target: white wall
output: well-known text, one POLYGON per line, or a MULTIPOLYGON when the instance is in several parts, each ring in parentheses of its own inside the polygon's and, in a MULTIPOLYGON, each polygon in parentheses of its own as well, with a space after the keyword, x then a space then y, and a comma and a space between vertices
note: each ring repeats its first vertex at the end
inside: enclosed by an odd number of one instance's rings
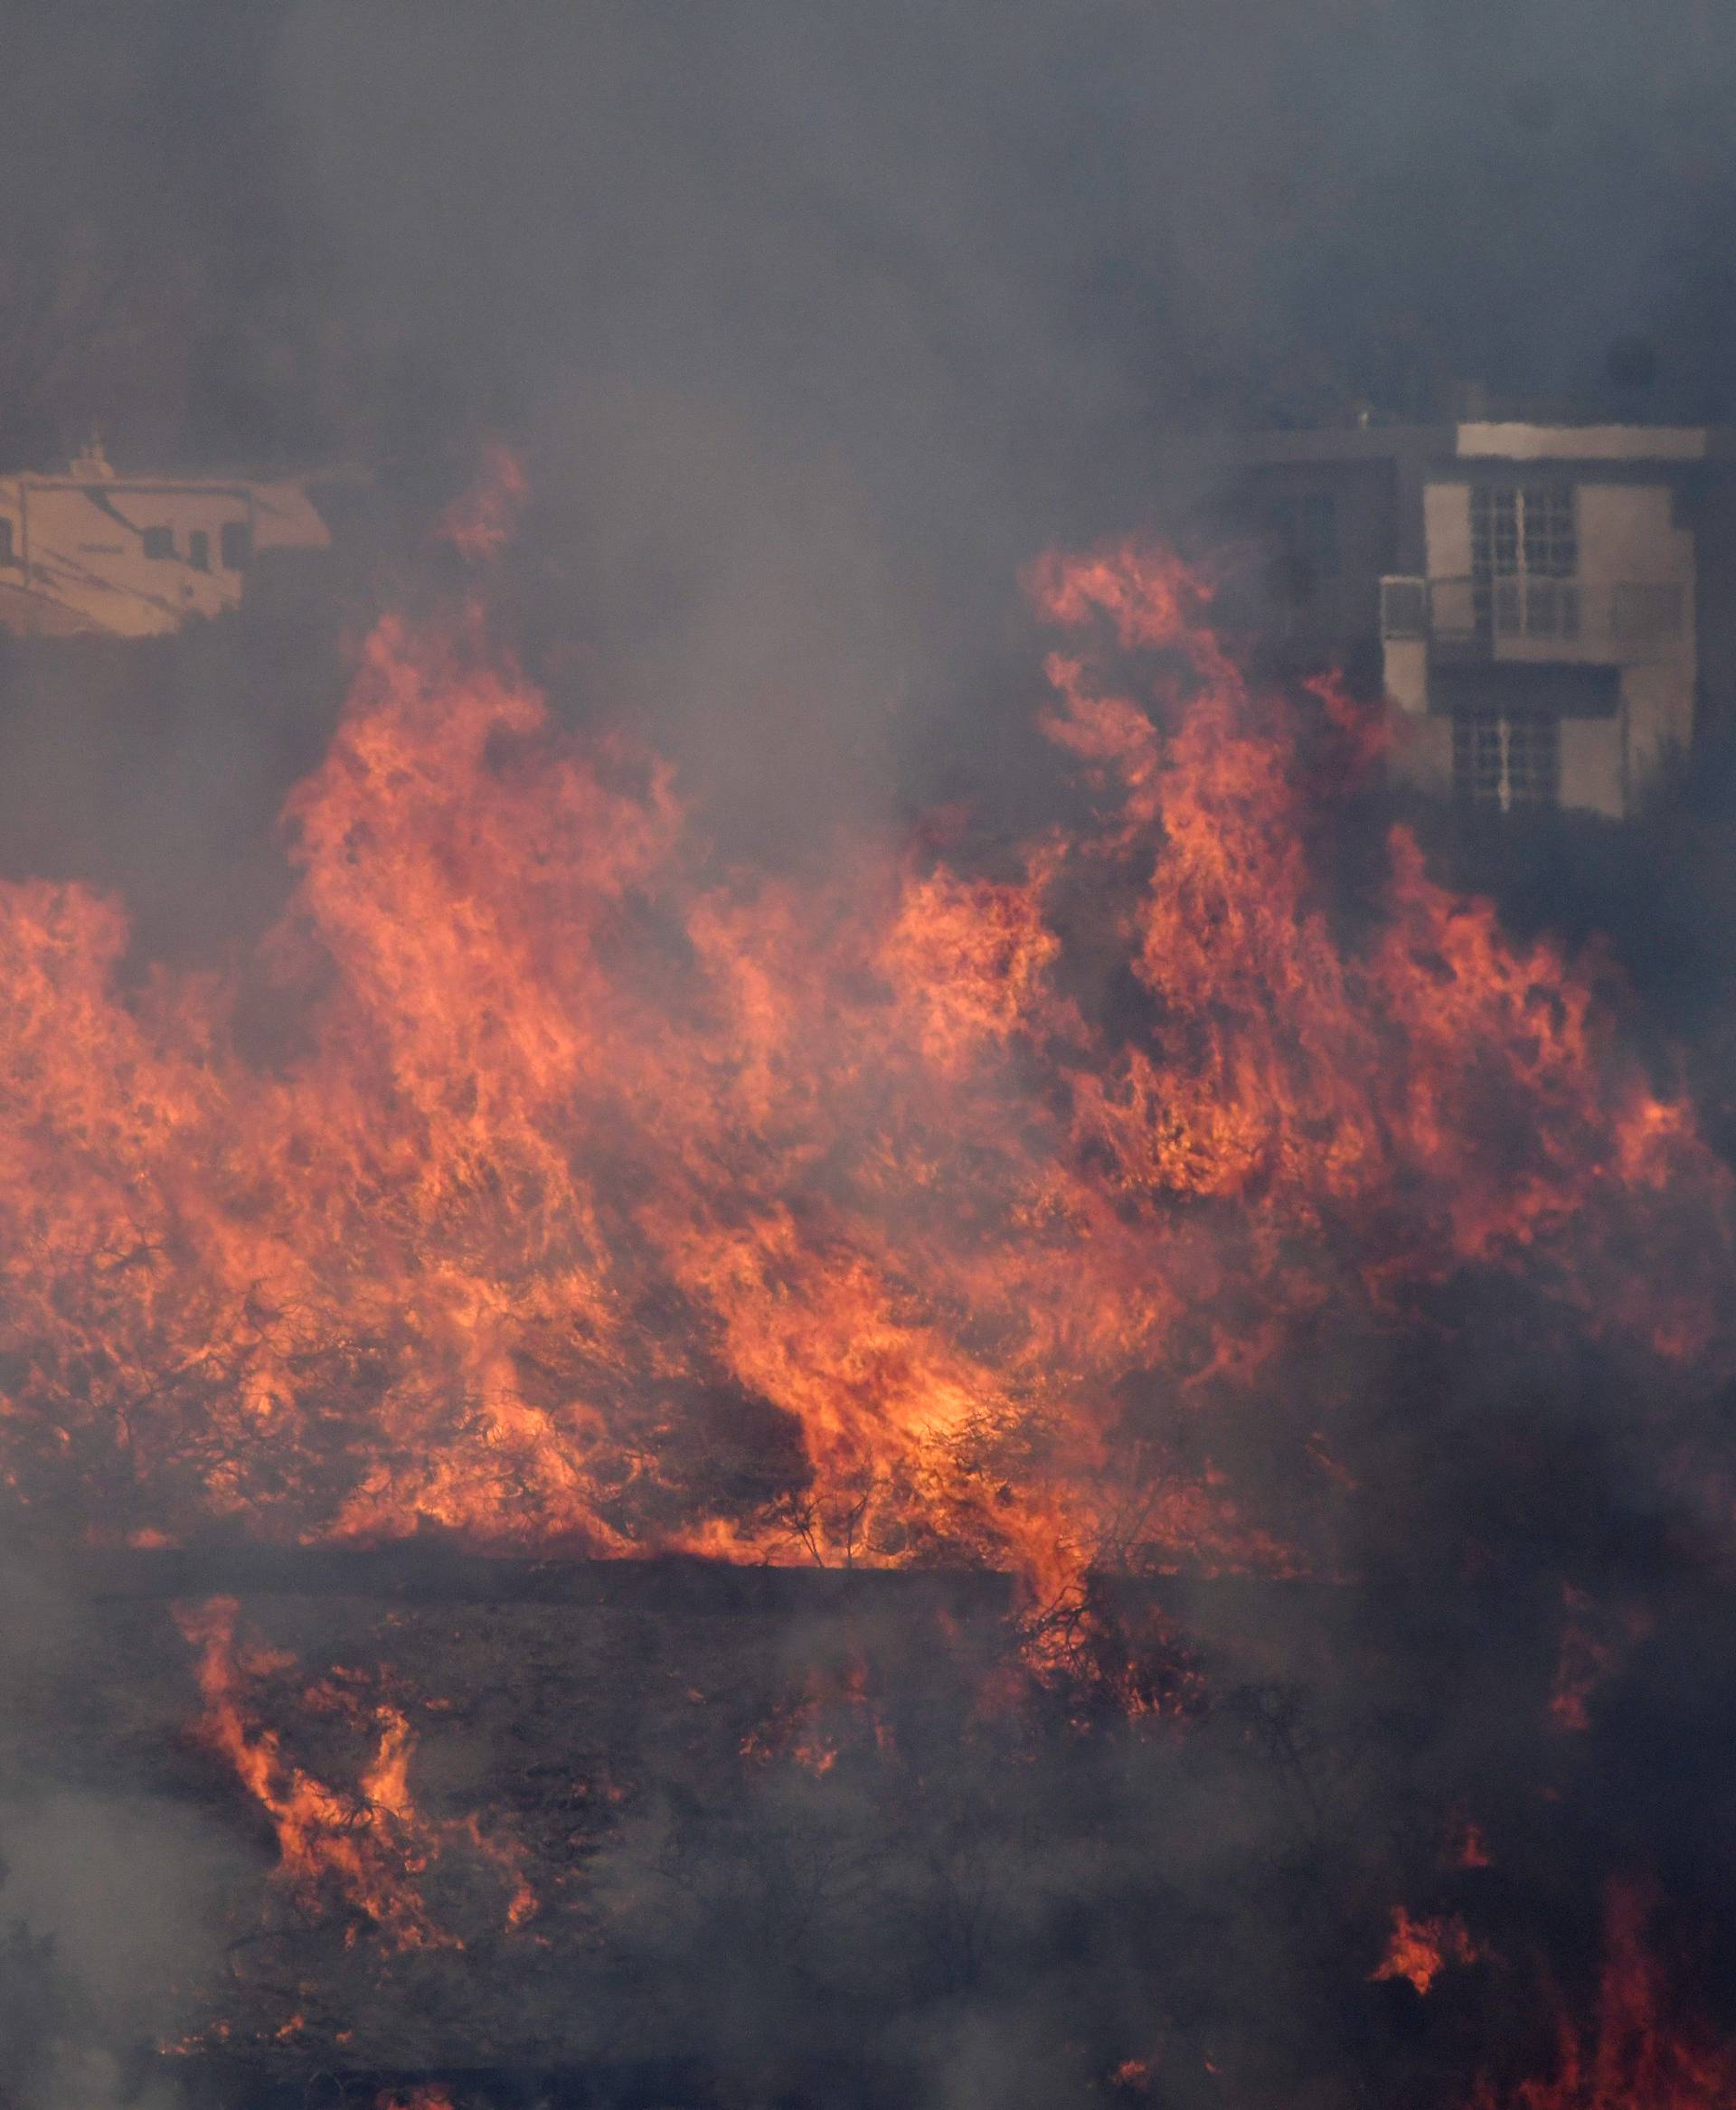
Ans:
POLYGON ((246 573, 223 563, 223 529, 244 526, 253 548, 328 546, 328 532, 299 486, 291 483, 260 485, 160 479, 47 478, 0 477, 0 514, 13 522, 13 563, 0 568, 0 626, 35 635, 63 635, 82 629, 135 637, 172 632, 190 616, 212 617, 240 604, 246 573), (173 553, 148 557, 143 546, 146 528, 168 529, 173 553), (193 535, 203 533, 208 562, 203 569, 193 561, 193 535))
POLYGON ((1676 583, 1692 587, 1694 558, 1692 532, 1673 523, 1671 489, 1662 485, 1607 484, 1587 481, 1579 485, 1580 576, 1588 583, 1676 583))
POLYGON ((1618 818, 1626 810, 1623 727, 1619 718, 1585 719, 1562 719, 1560 728, 1561 804, 1566 807, 1589 810, 1618 818))
POLYGON ((1423 495, 1427 572, 1431 579, 1461 579, 1469 575, 1472 569, 1469 500, 1469 485, 1463 482, 1437 482, 1425 485, 1423 495))
POLYGON ((1681 664, 1672 662, 1628 666, 1621 673, 1623 715, 1627 722, 1628 778, 1635 792, 1642 789, 1672 752, 1685 750, 1692 741, 1694 724, 1694 689, 1690 659, 1688 677, 1684 680, 1681 664))
POLYGON ((1392 704, 1408 716, 1422 716, 1428 708, 1428 645, 1426 639, 1390 637, 1383 641, 1383 680, 1386 695, 1392 704))
POLYGON ((23 492, 30 587, 85 617, 95 628, 139 636, 172 630, 189 614, 212 616, 240 601, 242 574, 221 567, 221 542, 223 524, 247 522, 250 508, 244 496, 118 485, 91 486, 31 484, 23 492), (143 529, 166 526, 174 536, 175 556, 153 559, 143 554, 143 529), (208 538, 209 568, 202 570, 189 562, 190 535, 197 529, 208 538))

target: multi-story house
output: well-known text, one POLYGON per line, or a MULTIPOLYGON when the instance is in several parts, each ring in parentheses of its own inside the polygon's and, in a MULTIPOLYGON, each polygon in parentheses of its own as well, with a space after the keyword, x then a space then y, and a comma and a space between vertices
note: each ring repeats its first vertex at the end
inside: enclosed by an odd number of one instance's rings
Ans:
POLYGON ((1420 787, 1505 811, 1557 804, 1618 817, 1631 812, 1672 752, 1684 751, 1736 669, 1736 480, 1725 436, 1706 428, 1481 421, 1431 427, 1380 426, 1263 434, 1234 443, 1235 511, 1269 557, 1252 617, 1273 652, 1295 664, 1340 663, 1360 683, 1382 689, 1393 714, 1395 769, 1420 787))
POLYGON ((61 474, 23 473, 0 476, 0 629, 35 638, 96 633, 138 638, 174 631, 192 617, 212 617, 239 605, 255 559, 275 550, 323 550, 331 543, 328 529, 301 481, 213 476, 119 476, 95 440, 61 474))

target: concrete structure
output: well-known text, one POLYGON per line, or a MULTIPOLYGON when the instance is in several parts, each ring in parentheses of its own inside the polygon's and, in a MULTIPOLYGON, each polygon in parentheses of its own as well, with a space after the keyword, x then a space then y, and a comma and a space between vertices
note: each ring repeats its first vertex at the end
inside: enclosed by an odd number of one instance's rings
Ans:
POLYGON ((212 617, 239 605, 254 558, 277 549, 317 550, 329 547, 329 532, 300 481, 213 477, 119 476, 95 438, 61 475, 15 474, 0 477, 0 628, 31 637, 96 633, 138 638, 174 631, 190 617, 212 617))
POLYGON ((1277 655, 1294 664, 1339 663, 1363 685, 1381 687, 1395 712, 1397 768, 1417 785, 1505 812, 1556 803, 1615 817, 1631 812, 1670 755, 1685 749, 1736 671, 1736 628, 1709 579, 1736 584, 1736 457, 1722 433, 1701 428, 1477 421, 1435 427, 1367 426, 1252 436, 1233 443, 1234 513, 1268 560, 1244 615, 1277 655))

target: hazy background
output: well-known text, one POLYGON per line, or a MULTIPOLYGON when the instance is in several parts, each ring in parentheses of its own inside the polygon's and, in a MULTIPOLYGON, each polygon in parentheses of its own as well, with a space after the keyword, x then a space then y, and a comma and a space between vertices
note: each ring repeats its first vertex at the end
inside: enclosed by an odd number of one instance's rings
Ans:
POLYGON ((561 707, 629 720, 673 751, 724 824, 756 843, 818 842, 835 816, 902 819, 927 802, 1052 774, 1020 747, 1037 657, 1017 612, 1016 569, 1044 545, 1182 519, 1199 494, 1174 436, 1224 422, 1438 412, 1465 381, 1505 396, 1655 416, 1727 413, 1736 374, 1736 18, 1716 0, 882 0, 872 5, 343 5, 160 0, 156 5, 10 9, 0 110, 0 466, 52 465, 97 421, 123 467, 354 464, 373 477, 377 508, 337 575, 347 604, 246 653, 205 644, 48 681, 49 701, 14 711, 12 804, 0 790, 0 868, 76 867, 127 890, 164 943, 264 912, 272 885, 233 877, 238 847, 265 839, 280 790, 318 748, 343 680, 334 636, 404 584, 432 504, 469 476, 486 435, 522 447, 538 498, 516 589, 561 707))
POLYGON ((1278 414, 1401 394, 1413 368, 1550 389, 1596 384, 1610 338, 1641 330, 1668 338, 1658 386, 1675 400, 1724 397, 1718 308, 1730 198, 1730 16, 1709 0, 1086 0, 1084 5, 657 7, 171 4, 143 10, 74 8, 14 23, 5 152, 13 199, 80 218, 184 286, 184 401, 145 371, 110 415, 171 427, 195 447, 420 446, 457 417, 545 411, 587 377, 692 392, 762 436, 835 447, 872 483, 938 482, 935 453, 1012 488, 1115 476, 1112 463, 1079 457, 1093 435, 1119 457, 1153 411, 1202 404, 1278 414))

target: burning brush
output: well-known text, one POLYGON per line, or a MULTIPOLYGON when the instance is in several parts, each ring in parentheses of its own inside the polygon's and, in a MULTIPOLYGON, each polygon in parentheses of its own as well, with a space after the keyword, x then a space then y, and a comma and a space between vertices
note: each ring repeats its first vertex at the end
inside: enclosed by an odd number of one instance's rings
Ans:
MULTIPOLYGON (((1526 1440, 1493 1415, 1433 1450, 1370 1405, 1409 1366, 1433 1384, 1479 1325, 1519 1371, 1563 1349, 1625 1374, 1619 1424, 1703 1529, 1722 1528, 1727 1465, 1695 1433, 1731 1372, 1730 1180, 1690 1113, 1626 1048, 1600 975, 1433 882, 1402 829, 1353 887, 1334 864, 1335 827, 1379 766, 1380 717, 1329 682, 1291 694, 1256 688, 1210 625, 1210 585, 1162 549, 1127 544, 1033 567, 1030 599, 1056 635, 1045 732, 1090 793, 1090 820, 1034 839, 1012 863, 868 838, 841 847, 826 881, 719 863, 690 788, 624 741, 569 738, 472 612, 423 634, 389 618, 368 640, 337 739, 286 810, 297 887, 280 927, 241 975, 127 974, 123 910, 70 883, 0 887, 0 1467, 19 1532, 151 1549, 245 1539, 318 1550, 420 1540, 499 1555, 1007 1571, 1019 1594, 1006 1644, 974 1655, 941 1621, 933 1653, 958 1680, 922 1728, 852 1636, 840 1670, 775 1681, 707 1751, 743 1816, 706 1861, 747 1885, 768 1816, 868 1895, 854 1813, 928 1810, 920 1871, 888 1829, 876 1861, 953 1933, 928 1983, 956 2002, 992 1975, 976 1813, 1042 1778, 1067 1806, 1082 1754, 1120 1738, 1192 1796, 1200 1749, 1288 1784, 1276 1803, 1322 1852, 1343 1786, 1293 1700, 1103 1582, 1347 1586, 1392 1573, 1421 1480, 1526 1440), (262 1057, 237 1026, 250 983, 271 989, 295 1035, 262 1057)), ((268 1710, 349 1691, 256 1639, 222 1599, 183 1608, 203 1710, 198 1736, 269 1822, 279 1898, 371 1952, 435 1956, 465 1945, 428 1899, 448 1864, 492 1897, 488 1942, 548 1945, 552 1906, 512 1825, 423 1807, 410 1718, 393 1699, 345 1700, 359 1752, 351 1785, 319 1774, 268 1710)), ((1635 1908, 1615 1894, 1600 2023, 1561 2030, 1554 2080, 1478 2083, 1478 2105, 1675 2110, 1732 2099, 1721 2053, 1666 2048, 1635 1908)), ((593 1799, 571 1876, 593 1949, 668 1878, 695 1801, 668 1785, 593 1799)), ((1451 1983, 1512 1971, 1514 1952, 1458 1910, 1394 1919, 1376 1995, 1449 2002, 1451 1983)), ((1099 2063, 1110 2094, 1229 2103, 1219 2053, 1177 2077, 1175 2016, 1099 2063)), ((1514 1539, 1492 1494, 1429 1572, 1472 1587, 1514 1539)), ((1555 1697, 1593 1742, 1598 1655, 1581 1599, 1555 1697)), ((812 1996, 835 2026, 916 1998, 877 1949, 854 1990, 812 1996)), ((519 485, 448 521, 459 549, 495 560, 523 493, 519 485)), ((1437 1798, 1462 1837, 1458 1879, 1506 1874, 1458 1779, 1437 1798)), ((1110 1924, 1156 1943, 1151 1909, 1094 1868, 1110 1924)), ((1365 1912, 1313 1938, 1354 1988, 1365 1912)), ((1092 1775, 1117 1825, 1149 1822, 1137 1794, 1092 1775)), ((1028 1969, 1061 1936, 1033 1924, 1001 1944, 1028 1969)), ((711 1926, 691 1881, 661 1926, 711 1926)), ((780 1927, 778 1970, 818 1969, 780 1927)))

